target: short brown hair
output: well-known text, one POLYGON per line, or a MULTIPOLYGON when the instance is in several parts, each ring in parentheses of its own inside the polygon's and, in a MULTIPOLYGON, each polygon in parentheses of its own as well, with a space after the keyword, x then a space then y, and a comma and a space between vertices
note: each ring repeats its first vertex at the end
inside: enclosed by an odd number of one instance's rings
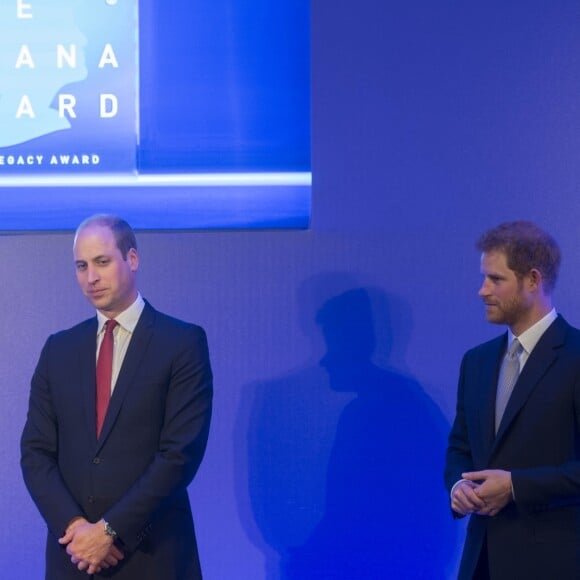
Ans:
POLYGON ((126 260, 129 249, 137 249, 137 244, 135 234, 128 222, 116 216, 107 214, 96 214, 84 220, 78 227, 75 234, 75 238, 81 230, 91 225, 98 225, 108 227, 112 232, 115 238, 116 244, 124 260, 126 260))
POLYGON ((481 252, 501 251, 506 255, 508 267, 515 272, 520 279, 534 269, 538 270, 542 275, 544 290, 550 294, 554 288, 559 272, 561 260, 561 254, 559 246, 553 237, 538 226, 532 222, 522 220, 504 223, 485 232, 478 240, 476 246, 481 252))

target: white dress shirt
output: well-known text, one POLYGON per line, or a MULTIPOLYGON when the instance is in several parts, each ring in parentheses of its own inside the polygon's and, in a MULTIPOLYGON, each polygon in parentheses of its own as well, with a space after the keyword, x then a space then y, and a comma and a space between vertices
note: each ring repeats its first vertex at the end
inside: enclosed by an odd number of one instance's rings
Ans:
MULTIPOLYGON (((136 327, 145 304, 143 299, 139 293, 133 304, 115 318, 119 325, 113 330, 114 343, 112 369, 111 392, 113 392, 119 373, 127 351, 132 335, 136 327)), ((109 319, 97 310, 98 327, 97 334, 96 356, 98 360, 99 349, 104 336, 104 325, 109 319)))
MULTIPOLYGON (((515 337, 517 338, 522 346, 522 349, 519 355, 520 374, 533 349, 537 344, 542 336, 549 327, 557 318, 557 314, 554 307, 550 312, 532 326, 517 337, 508 328, 508 349, 515 337)), ((450 493, 450 497, 453 497, 453 493, 456 487, 465 480, 460 478, 453 486, 450 493)), ((513 484, 512 486, 512 497, 514 497, 513 484)))
POLYGON ((517 338, 522 346, 522 350, 519 356, 520 373, 529 357, 532 351, 544 333, 557 317, 556 309, 552 309, 550 312, 532 326, 517 337, 508 328, 508 349, 514 339, 517 338))

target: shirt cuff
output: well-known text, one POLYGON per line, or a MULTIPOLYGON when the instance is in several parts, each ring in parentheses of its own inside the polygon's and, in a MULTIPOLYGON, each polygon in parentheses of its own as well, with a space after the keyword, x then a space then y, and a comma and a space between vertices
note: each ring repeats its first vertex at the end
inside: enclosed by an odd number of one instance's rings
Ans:
POLYGON ((459 479, 452 487, 450 493, 450 499, 452 499, 455 488, 461 483, 467 481, 469 481, 465 479, 459 479))

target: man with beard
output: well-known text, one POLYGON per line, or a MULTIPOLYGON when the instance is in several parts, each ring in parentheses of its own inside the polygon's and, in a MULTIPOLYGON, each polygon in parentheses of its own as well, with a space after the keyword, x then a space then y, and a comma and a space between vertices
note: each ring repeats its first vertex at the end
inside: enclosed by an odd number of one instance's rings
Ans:
POLYGON ((478 241, 483 281, 479 294, 484 302, 487 321, 508 326, 506 333, 467 352, 462 361, 459 381, 456 417, 450 433, 446 461, 445 479, 450 495, 454 517, 471 515, 459 573, 459 579, 580 579, 580 331, 570 326, 552 307, 552 295, 560 265, 560 250, 554 239, 532 222, 517 221, 503 224, 486 232, 478 241))

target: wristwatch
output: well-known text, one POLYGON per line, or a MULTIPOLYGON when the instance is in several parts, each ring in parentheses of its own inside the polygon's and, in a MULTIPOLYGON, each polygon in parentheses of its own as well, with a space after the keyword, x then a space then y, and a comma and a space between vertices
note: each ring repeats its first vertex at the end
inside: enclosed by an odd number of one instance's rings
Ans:
POLYGON ((105 534, 113 539, 113 540, 117 539, 117 534, 106 520, 103 519, 104 529, 105 534))

